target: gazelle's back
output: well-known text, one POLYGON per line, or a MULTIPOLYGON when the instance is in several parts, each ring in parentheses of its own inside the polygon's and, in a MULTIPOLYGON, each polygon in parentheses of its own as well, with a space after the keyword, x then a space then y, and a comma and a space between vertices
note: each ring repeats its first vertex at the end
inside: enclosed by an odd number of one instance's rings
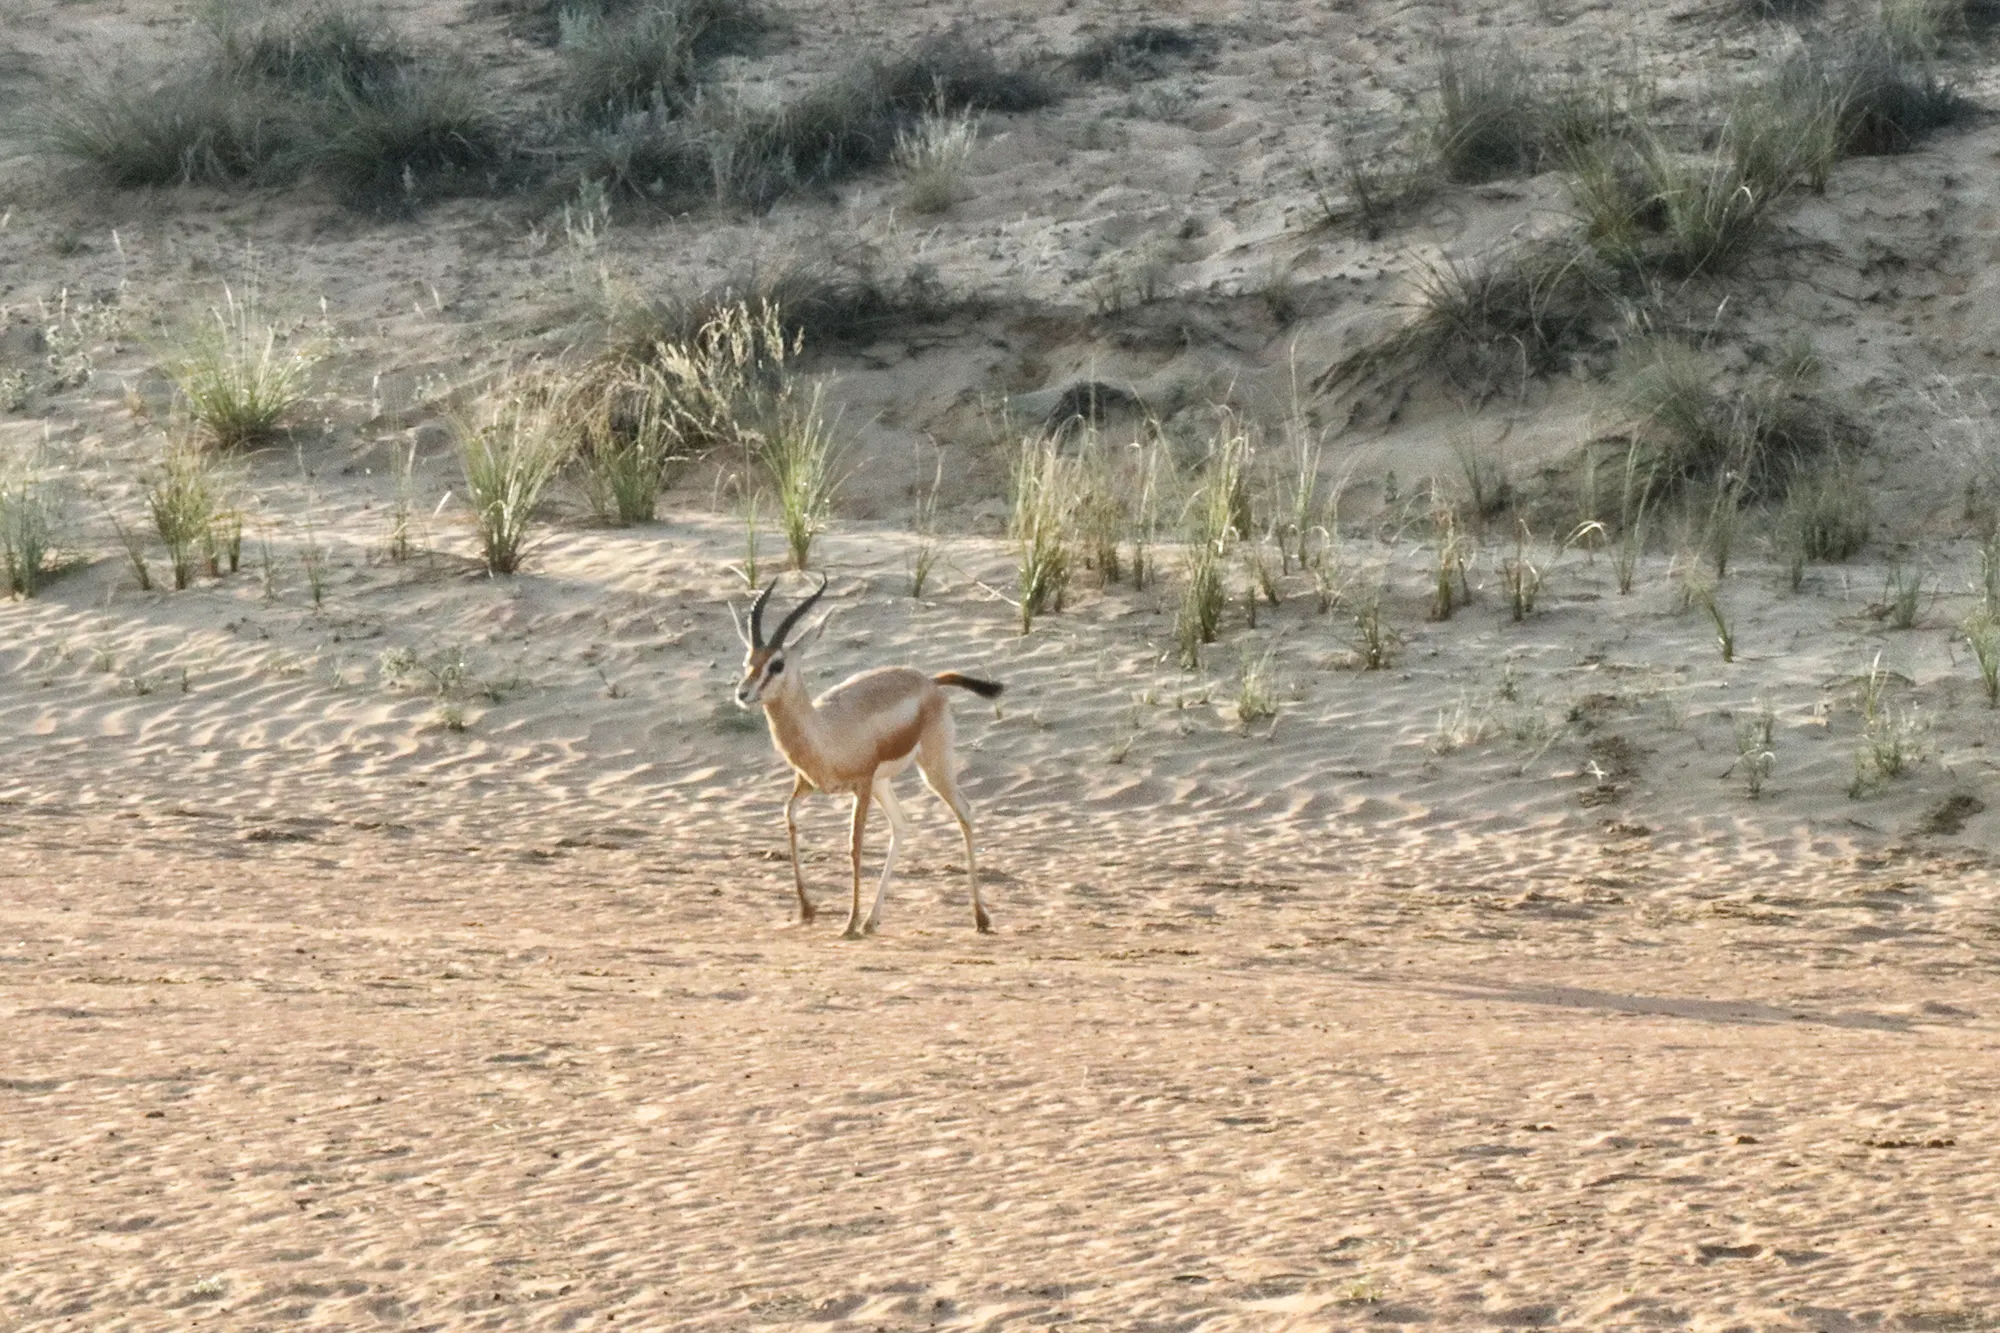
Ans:
MULTIPOLYGON (((942 692, 928 675, 904 665, 870 669, 849 677, 824 692, 813 704, 829 727, 841 729, 864 743, 852 744, 848 752, 865 763, 870 774, 874 767, 899 761, 914 752, 926 729, 946 707, 942 692)), ((867 776, 858 769, 851 775, 860 779, 867 776)))

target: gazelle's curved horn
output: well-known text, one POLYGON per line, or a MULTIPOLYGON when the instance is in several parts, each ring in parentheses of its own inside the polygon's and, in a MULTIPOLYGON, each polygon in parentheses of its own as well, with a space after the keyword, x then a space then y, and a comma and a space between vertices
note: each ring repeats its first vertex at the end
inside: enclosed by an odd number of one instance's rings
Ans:
POLYGON ((761 621, 763 611, 775 587, 777 579, 774 577, 759 594, 752 606, 749 619, 750 635, 750 646, 753 650, 760 649, 764 646, 761 621))
POLYGON ((822 575, 820 586, 802 602, 788 613, 777 629, 771 641, 771 646, 775 648, 782 647, 790 631, 805 613, 817 602, 827 589, 828 581, 826 576, 822 575))

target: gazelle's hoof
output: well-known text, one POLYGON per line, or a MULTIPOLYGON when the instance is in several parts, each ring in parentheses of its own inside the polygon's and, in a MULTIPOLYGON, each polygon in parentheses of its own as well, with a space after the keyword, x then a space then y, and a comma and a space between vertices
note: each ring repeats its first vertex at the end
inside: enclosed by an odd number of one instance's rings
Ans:
POLYGON ((848 940, 860 940, 864 938, 864 932, 860 923, 851 918, 841 938, 848 940))
POLYGON ((871 936, 877 932, 879 922, 872 917, 863 924, 862 930, 864 935, 871 936))
POLYGON ((984 911, 978 911, 975 916, 975 923, 977 932, 983 934, 990 934, 995 933, 991 919, 984 911))

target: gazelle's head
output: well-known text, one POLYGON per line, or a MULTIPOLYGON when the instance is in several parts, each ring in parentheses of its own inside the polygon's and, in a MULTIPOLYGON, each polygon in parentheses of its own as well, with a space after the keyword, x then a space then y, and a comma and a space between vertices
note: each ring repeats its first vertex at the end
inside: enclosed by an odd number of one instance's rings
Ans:
POLYGON ((785 641, 795 625, 826 591, 827 583, 823 576, 820 586, 802 602, 788 613, 767 641, 762 630, 762 614, 775 586, 775 578, 761 591, 750 611, 747 634, 741 624, 736 627, 746 649, 743 676, 736 690, 736 702, 745 709, 762 705, 767 692, 774 693, 786 684, 788 671, 795 672, 799 660, 825 628, 827 617, 823 617, 793 645, 785 641))

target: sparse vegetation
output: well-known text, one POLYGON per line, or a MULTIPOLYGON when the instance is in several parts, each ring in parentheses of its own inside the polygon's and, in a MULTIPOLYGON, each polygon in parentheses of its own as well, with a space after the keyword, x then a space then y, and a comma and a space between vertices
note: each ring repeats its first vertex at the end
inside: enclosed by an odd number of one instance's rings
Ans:
POLYGON ((1278 689, 1272 664, 1275 657, 1276 645, 1272 644, 1261 654, 1253 657, 1247 648, 1242 651, 1239 661, 1236 713, 1239 724, 1246 729, 1257 722, 1275 717, 1279 708, 1278 689))
POLYGON ((1722 378, 1711 359, 1681 342, 1657 341, 1634 355, 1625 374, 1625 408, 1634 421, 1633 438, 1639 454, 1631 466, 1654 493, 1679 490, 1692 484, 1728 488, 1745 500, 1768 500, 1784 495, 1795 479, 1859 440, 1859 430, 1837 406, 1797 385, 1773 378, 1758 379, 1733 391, 1719 382, 1722 378))
POLYGON ((564 443, 551 425, 546 404, 519 397, 501 405, 484 426, 460 425, 458 444, 463 473, 486 568, 493 574, 514 574, 526 552, 536 507, 568 454, 564 443))
POLYGON ((219 483, 212 460, 202 449, 185 440, 171 442, 146 485, 147 508, 155 531, 167 551, 176 590, 185 590, 192 583, 197 567, 197 556, 219 507, 219 483))
POLYGON ((912 125, 898 130, 892 158, 903 179, 905 204, 914 212, 925 215, 947 212, 960 198, 963 190, 963 172, 979 137, 979 118, 972 112, 953 113, 939 106, 928 110, 912 125))
POLYGON ((1923 570, 1893 560, 1889 567, 1884 592, 1883 613, 1891 627, 1901 630, 1909 630, 1915 626, 1922 606, 1923 594, 1923 570))
POLYGON ((1525 520, 1517 520, 1512 554, 1503 558, 1501 564, 1501 580, 1506 593, 1511 620, 1521 622, 1535 610, 1543 582, 1543 572, 1530 555, 1531 535, 1525 520))
POLYGON ((1431 150, 1443 174, 1453 182, 1476 183, 1509 175, 1533 173, 1584 144, 1615 131, 1625 121, 1629 97, 1608 80, 1595 85, 1552 80, 1507 46, 1462 49, 1446 44, 1436 56, 1437 92, 1428 132, 1431 150))
POLYGON ((898 133, 927 114, 1027 111, 1046 104, 1056 96, 1050 82, 1026 65, 1004 65, 989 51, 954 33, 931 38, 904 57, 871 60, 806 91, 774 110, 737 107, 726 122, 710 130, 710 162, 719 193, 762 208, 795 190, 825 187, 857 172, 881 165, 892 156, 898 133))
POLYGON ((0 574, 4 574, 5 592, 25 598, 34 597, 54 571, 66 510, 66 496, 58 480, 46 474, 31 457, 0 474, 0 574))
POLYGON ((1250 529, 1249 478, 1250 439, 1241 422, 1225 414, 1210 443, 1199 485, 1189 505, 1183 561, 1184 584, 1176 625, 1176 640, 1183 669, 1197 668, 1202 646, 1216 641, 1227 600, 1225 569, 1230 548, 1250 529))
POLYGON ((566 435, 580 467, 582 490, 598 520, 617 527, 653 520, 659 494, 682 447, 681 401, 658 365, 609 362, 582 376, 559 393, 551 406, 555 426, 566 435))
POLYGON ((190 418, 219 446, 233 448, 259 442, 272 436, 303 405, 318 350, 313 345, 280 341, 277 329, 260 315, 254 291, 239 300, 234 291, 225 287, 223 303, 189 333, 184 350, 170 359, 167 368, 177 386, 190 418))
POLYGON ((1357 635, 1354 652, 1356 664, 1363 670, 1384 670, 1393 664, 1395 653, 1402 639, 1383 617, 1381 606, 1381 591, 1378 586, 1363 597, 1355 611, 1354 619, 1357 635))
POLYGON ((1775 768, 1775 715, 1767 703, 1760 702, 1756 711, 1748 717, 1739 718, 1736 723, 1735 734, 1738 756, 1733 768, 1743 781, 1748 795, 1753 801, 1760 798, 1765 785, 1775 768))
POLYGON ((1788 488, 1777 526, 1795 589, 1801 584, 1805 562, 1844 562, 1865 548, 1872 525, 1872 508, 1866 492, 1848 468, 1837 460, 1828 465, 1805 473, 1788 488))
POLYGON ((1989 613, 1982 609, 1967 617, 1961 628, 1964 637, 1973 654, 1990 707, 2000 707, 2000 626, 1989 613))
POLYGON ((824 527, 842 479, 839 454, 825 410, 824 384, 814 384, 807 392, 790 385, 777 395, 761 445, 761 457, 777 501, 780 523, 795 570, 807 569, 813 542, 824 527))
POLYGON ((1044 438, 1025 441, 1013 465, 1010 535, 1017 552, 1017 588, 1021 633, 1031 633, 1035 616, 1047 611, 1061 611, 1072 573, 1071 530, 1076 499, 1072 462, 1062 456, 1055 442, 1044 438))
POLYGON ((912 528, 915 540, 909 559, 909 594, 914 600, 922 598, 937 564, 944 552, 944 541, 939 528, 937 511, 938 495, 942 483, 943 455, 940 450, 930 486, 918 492, 912 515, 912 528))
POLYGON ((1382 343, 1361 350, 1331 371, 1323 387, 1332 387, 1356 375, 1421 366, 1441 374, 1477 404, 1507 387, 1561 368, 1576 354, 1597 342, 1596 323, 1606 308, 1608 287, 1593 257, 1562 246, 1534 243, 1473 261, 1441 260, 1417 274, 1416 318, 1382 343))

